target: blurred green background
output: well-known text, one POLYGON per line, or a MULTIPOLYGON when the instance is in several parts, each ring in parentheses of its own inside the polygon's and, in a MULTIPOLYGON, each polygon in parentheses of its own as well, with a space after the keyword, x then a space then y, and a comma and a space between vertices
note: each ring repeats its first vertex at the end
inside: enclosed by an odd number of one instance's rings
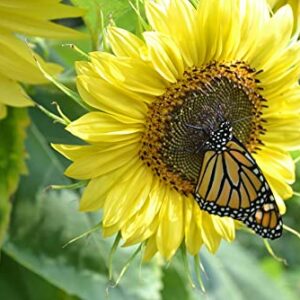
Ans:
MULTIPOLYGON (((70 180, 62 175, 68 161, 51 149, 49 143, 81 143, 63 129, 62 125, 56 124, 35 107, 27 110, 10 108, 8 119, 0 122, 0 132, 5 138, 5 146, 0 148, 0 166, 14 183, 23 167, 23 162, 25 158, 29 175, 22 176, 17 191, 6 200, 6 204, 0 207, 0 219, 5 220, 10 214, 10 219, 1 254, 0 271, 0 300, 15 300, 74 299, 91 300, 110 299, 115 300, 130 299, 134 300, 213 299, 256 299, 261 300, 274 299, 300 299, 300 239, 285 231, 283 237, 271 243, 274 252, 287 261, 287 265, 274 259, 268 252, 261 238, 244 232, 238 232, 236 240, 231 244, 224 242, 215 256, 202 249, 199 255, 205 271, 202 275, 206 291, 202 292, 197 283, 195 289, 191 286, 184 268, 180 251, 171 262, 165 263, 159 258, 153 259, 151 263, 141 265, 141 259, 137 256, 118 286, 113 287, 113 283, 108 281, 108 255, 114 239, 103 239, 99 230, 63 249, 65 243, 96 225, 101 217, 100 213, 81 213, 77 211, 81 191, 54 191, 46 188, 51 184, 71 184, 70 180), (27 136, 25 141, 26 153, 21 146, 25 138, 24 132, 27 136), (30 120, 30 125, 26 129, 26 123, 30 120), (12 208, 9 215, 10 204, 12 208)), ((86 21, 93 39, 75 43, 82 49, 87 52, 104 45, 103 40, 95 38, 101 34, 101 24, 108 24, 112 18, 117 25, 139 34, 140 26, 137 15, 129 2, 124 0, 98 1, 73 0, 73 2, 89 9, 86 21), (102 9, 102 17, 99 13, 98 4, 102 9)), ((59 79, 74 90, 74 62, 84 58, 69 47, 62 47, 63 42, 54 42, 36 39, 37 46, 36 50, 47 59, 62 64, 66 71, 59 79)), ((83 113, 82 109, 52 85, 37 87, 27 87, 28 92, 35 101, 55 113, 55 107, 51 103, 55 100, 63 109, 64 113, 74 120, 83 113)), ((300 231, 300 200, 296 197, 287 202, 287 213, 284 217, 284 223, 300 231)), ((113 278, 116 279, 134 248, 122 248, 117 251, 113 263, 113 278)), ((297 167, 297 180, 294 186, 294 191, 300 191, 300 167, 297 167)), ((67 23, 74 27, 80 26, 84 23, 79 19, 67 23)), ((193 280, 197 282, 193 269, 191 259, 190 264, 193 280)), ((0 233, 6 228, 4 222, 1 226, 0 233)), ((140 1, 132 1, 135 6, 140 1)))

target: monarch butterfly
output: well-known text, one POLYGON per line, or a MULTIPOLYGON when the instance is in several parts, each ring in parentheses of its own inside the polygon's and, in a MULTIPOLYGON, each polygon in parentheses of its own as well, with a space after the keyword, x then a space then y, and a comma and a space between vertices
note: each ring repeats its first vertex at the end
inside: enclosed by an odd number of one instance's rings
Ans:
POLYGON ((227 121, 222 121, 218 129, 209 133, 209 137, 204 146, 204 155, 195 192, 195 198, 201 208, 211 214, 222 216, 227 216, 241 221, 249 227, 256 233, 264 238, 275 239, 281 236, 282 232, 282 220, 273 194, 262 172, 251 155, 239 140, 233 136, 231 123, 227 121))

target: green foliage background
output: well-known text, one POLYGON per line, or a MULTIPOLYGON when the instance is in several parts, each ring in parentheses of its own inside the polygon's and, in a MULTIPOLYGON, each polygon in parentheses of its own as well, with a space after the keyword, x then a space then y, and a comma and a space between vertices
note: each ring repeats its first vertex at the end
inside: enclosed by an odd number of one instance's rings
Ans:
MULTIPOLYGON (((136 258, 119 284, 115 286, 108 279, 108 257, 113 240, 102 238, 100 229, 67 247, 63 247, 68 241, 95 226, 101 218, 100 213, 81 213, 77 210, 81 191, 54 191, 46 188, 52 184, 71 184, 70 180, 63 176, 63 172, 68 163, 50 147, 49 143, 81 143, 64 130, 62 125, 56 124, 36 108, 26 109, 9 108, 8 118, 0 122, 0 238, 3 244, 1 255, 0 272, 0 289, 1 299, 15 300, 80 299, 84 300, 115 299, 151 300, 196 299, 256 299, 261 300, 274 299, 300 299, 300 240, 286 232, 280 240, 271 243, 274 251, 289 262, 287 266, 277 261, 269 255, 261 239, 244 232, 239 232, 236 241, 229 245, 224 242, 215 257, 203 249, 199 255, 205 271, 202 276, 207 293, 202 293, 198 285, 193 289, 186 273, 180 252, 170 263, 165 263, 159 258, 153 259, 151 263, 141 265, 140 257, 136 258)), ((139 34, 141 29, 139 19, 129 2, 124 0, 73 0, 74 4, 84 7, 89 10, 85 20, 92 39, 74 43, 87 52, 99 47, 106 47, 105 39, 96 40, 103 32, 103 26, 113 21, 118 25, 139 34)), ((84 59, 81 55, 66 47, 62 47, 63 42, 43 41, 37 40, 37 51, 47 59, 62 64, 67 70, 63 73, 59 80, 74 90, 74 61, 84 59)), ((52 85, 35 87, 27 87, 28 92, 35 101, 55 113, 55 108, 50 102, 56 101, 71 119, 75 119, 83 113, 83 109, 52 85)), ((284 219, 285 223, 294 228, 300 230, 300 202, 297 198, 287 202, 288 212, 284 219)), ((118 248, 113 261, 113 279, 117 278, 128 258, 135 248, 118 248)), ((298 179, 294 187, 299 192, 300 186, 298 179)), ((193 281, 197 282, 196 276, 191 270, 193 281)), ((300 175, 300 168, 297 168, 297 179, 300 175)), ((133 1, 134 6, 141 1, 133 1)))

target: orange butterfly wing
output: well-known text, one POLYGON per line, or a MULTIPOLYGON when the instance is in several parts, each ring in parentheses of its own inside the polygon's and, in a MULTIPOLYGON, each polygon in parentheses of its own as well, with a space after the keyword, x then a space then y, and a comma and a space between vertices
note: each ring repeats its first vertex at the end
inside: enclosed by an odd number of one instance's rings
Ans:
POLYGON ((243 222, 261 236, 271 238, 276 238, 280 236, 282 231, 282 220, 272 192, 263 174, 250 154, 238 140, 232 139, 226 145, 226 150, 222 151, 217 151, 209 150, 205 152, 197 186, 195 192, 195 197, 201 208, 212 214, 223 216, 228 216, 243 222))
POLYGON ((255 213, 251 215, 246 219, 244 221, 245 224, 252 229, 258 234, 265 238, 276 239, 282 235, 282 219, 275 201, 271 195, 271 201, 262 205, 255 213))
POLYGON ((245 149, 240 146, 236 141, 232 140, 227 143, 227 150, 218 152, 209 150, 205 152, 197 187, 195 193, 201 207, 212 213, 230 216, 242 220, 251 213, 261 206, 264 200, 258 196, 265 193, 267 188, 263 183, 266 182, 254 160, 245 149))

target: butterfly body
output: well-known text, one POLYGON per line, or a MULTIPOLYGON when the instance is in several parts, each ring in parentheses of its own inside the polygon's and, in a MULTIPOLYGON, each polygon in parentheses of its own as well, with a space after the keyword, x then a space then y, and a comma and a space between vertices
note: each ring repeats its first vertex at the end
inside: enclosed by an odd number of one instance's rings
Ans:
POLYGON ((272 239, 278 238, 282 232, 282 222, 276 202, 272 192, 262 172, 251 155, 243 145, 233 136, 231 124, 226 121, 222 121, 218 129, 209 133, 209 139, 205 142, 203 163, 202 163, 197 186, 195 190, 195 198, 201 209, 205 210, 211 214, 217 215, 222 217, 227 216, 243 222, 261 236, 272 239))

